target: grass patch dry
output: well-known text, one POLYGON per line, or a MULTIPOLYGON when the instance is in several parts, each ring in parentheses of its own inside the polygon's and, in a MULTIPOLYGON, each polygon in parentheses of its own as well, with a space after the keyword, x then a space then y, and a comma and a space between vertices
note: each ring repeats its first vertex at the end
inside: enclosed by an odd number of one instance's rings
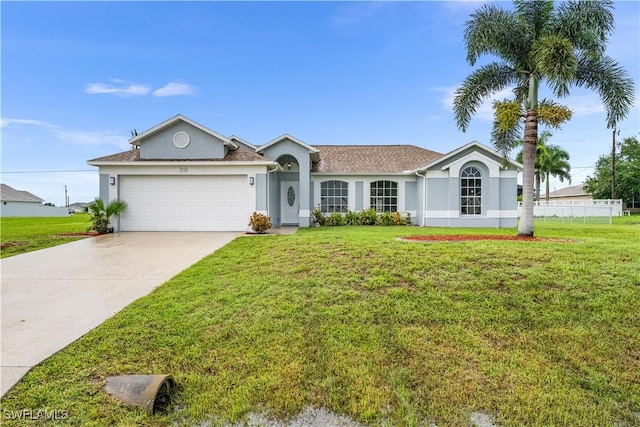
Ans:
POLYGON ((0 243, 2 247, 0 255, 2 258, 46 248, 74 241, 81 237, 69 237, 59 236, 60 234, 79 233, 86 232, 90 225, 88 214, 74 214, 67 217, 5 217, 0 219, 0 243))
POLYGON ((291 236, 242 237, 194 265, 33 370, 2 400, 2 409, 41 408, 69 410, 68 425, 188 425, 242 421, 254 410, 285 419, 296 415, 307 406, 323 407, 371 425, 468 425, 471 412, 487 413, 501 426, 548 426, 637 425, 640 408, 640 253, 637 249, 640 229, 637 225, 583 226, 538 224, 537 236, 577 240, 581 243, 490 241, 420 244, 396 240, 399 236, 421 234, 512 234, 515 230, 483 230, 358 227, 304 229, 291 236), (171 373, 180 386, 172 412, 154 417, 111 401, 102 388, 106 376, 133 373, 171 373))

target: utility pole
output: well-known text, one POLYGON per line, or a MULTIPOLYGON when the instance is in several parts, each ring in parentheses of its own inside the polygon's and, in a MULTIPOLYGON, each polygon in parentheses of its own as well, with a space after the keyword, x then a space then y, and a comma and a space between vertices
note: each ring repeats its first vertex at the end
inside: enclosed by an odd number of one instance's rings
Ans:
POLYGON ((612 135, 612 170, 611 191, 611 199, 615 199, 615 133, 616 131, 614 127, 612 135))
POLYGON ((64 185, 65 195, 65 207, 68 207, 68 200, 67 185, 64 185))

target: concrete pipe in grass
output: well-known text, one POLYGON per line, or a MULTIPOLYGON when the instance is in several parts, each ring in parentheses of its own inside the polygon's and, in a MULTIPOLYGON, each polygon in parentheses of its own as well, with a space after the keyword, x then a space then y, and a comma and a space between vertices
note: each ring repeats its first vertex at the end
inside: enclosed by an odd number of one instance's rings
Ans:
POLYGON ((164 412, 169 404, 171 395, 175 387, 175 382, 170 375, 123 375, 119 376, 112 376, 106 378, 105 390, 114 398, 135 407, 145 408, 149 413, 164 412))

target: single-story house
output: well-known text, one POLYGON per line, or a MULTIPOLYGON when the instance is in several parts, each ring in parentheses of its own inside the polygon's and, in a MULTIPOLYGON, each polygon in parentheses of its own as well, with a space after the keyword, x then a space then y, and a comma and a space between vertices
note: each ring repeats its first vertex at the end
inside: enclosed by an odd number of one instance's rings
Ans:
POLYGON ((75 202, 68 205, 69 212, 78 213, 80 213, 87 212, 87 209, 90 203, 84 202, 75 202))
MULTIPOLYGON (((593 196, 584 189, 583 184, 578 185, 570 186, 557 190, 549 192, 549 201, 563 201, 586 200, 593 200, 593 196)), ((542 194, 540 200, 542 201, 546 200, 546 194, 542 194)))
POLYGON ((5 217, 60 217, 68 215, 68 210, 64 208, 43 205, 43 199, 27 191, 21 190, 17 190, 10 186, 5 184, 0 184, 1 189, 0 194, 0 216, 5 217))
POLYGON ((121 199, 129 206, 113 225, 119 231, 168 231, 247 230, 248 219, 254 211, 269 215, 275 227, 286 225, 308 227, 312 221, 311 211, 316 207, 325 213, 355 211, 373 208, 380 212, 395 211, 410 215, 414 225, 478 227, 515 227, 517 220, 517 177, 522 165, 511 160, 504 163, 500 153, 474 141, 445 154, 410 145, 311 145, 286 133, 258 147, 235 136, 225 137, 180 114, 130 139, 130 150, 90 160, 88 164, 99 168, 99 196, 104 200, 121 199))

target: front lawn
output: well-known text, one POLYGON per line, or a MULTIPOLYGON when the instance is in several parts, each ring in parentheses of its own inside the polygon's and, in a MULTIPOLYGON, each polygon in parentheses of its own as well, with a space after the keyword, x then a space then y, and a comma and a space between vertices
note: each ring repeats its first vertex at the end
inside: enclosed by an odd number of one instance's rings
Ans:
MULTIPOLYGON (((572 240, 568 243, 548 242, 490 241, 418 243, 397 240, 398 236, 414 234, 514 234, 514 230, 435 229, 411 227, 345 227, 300 229, 295 235, 243 236, 197 263, 36 368, 2 400, 2 413, 25 408, 68 411, 68 425, 215 425, 246 420, 253 411, 283 419, 291 418, 307 407, 324 408, 369 425, 468 425, 472 412, 488 414, 497 426, 631 426, 640 423, 640 225, 587 226, 537 223, 536 236, 572 240), (134 373, 171 373, 180 387, 169 413, 153 416, 112 401, 103 390, 105 376, 134 373)), ((14 425, 35 425, 40 421, 22 420, 14 425)))
POLYGON ((0 227, 1 257, 3 258, 70 242, 78 239, 78 237, 60 237, 61 234, 82 233, 86 232, 90 225, 88 214, 74 214, 67 217, 1 217, 0 227))

